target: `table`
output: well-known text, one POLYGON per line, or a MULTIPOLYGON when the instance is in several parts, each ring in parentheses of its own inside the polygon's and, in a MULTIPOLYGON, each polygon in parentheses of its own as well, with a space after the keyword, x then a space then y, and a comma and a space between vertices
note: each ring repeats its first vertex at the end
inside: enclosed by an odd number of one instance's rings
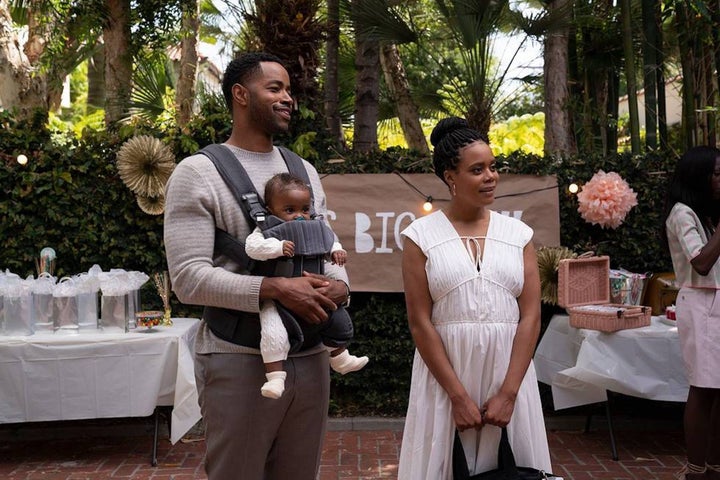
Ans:
POLYGON ((172 326, 160 326, 150 330, 139 328, 127 333, 85 332, 77 334, 62 334, 42 332, 29 336, 0 336, 0 423, 8 423, 124 417, 145 417, 156 414, 156 430, 155 447, 157 440, 157 406, 172 406, 171 440, 174 445, 200 418, 192 359, 188 345, 192 342, 199 323, 198 319, 174 318, 172 326))
MULTIPOLYGON (((682 359, 677 327, 664 324, 659 317, 652 317, 650 326, 608 333, 571 327, 568 315, 554 315, 536 350, 534 362, 538 380, 551 386, 554 406, 558 410, 583 405, 605 402, 607 408, 607 391, 658 401, 686 402, 689 388, 682 359)), ((613 458, 617 459, 609 409, 606 409, 613 450, 613 458)))
POLYGON ((534 358, 538 381, 551 385, 555 410, 606 401, 608 391, 653 400, 681 402, 686 401, 689 388, 682 360, 677 327, 664 324, 659 317, 652 317, 650 326, 608 333, 570 327, 568 315, 554 315, 537 348, 534 358))

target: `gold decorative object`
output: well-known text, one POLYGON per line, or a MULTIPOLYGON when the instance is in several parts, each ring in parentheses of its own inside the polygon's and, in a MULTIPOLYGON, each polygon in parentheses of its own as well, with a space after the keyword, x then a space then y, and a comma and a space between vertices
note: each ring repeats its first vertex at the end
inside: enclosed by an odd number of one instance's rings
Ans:
POLYGON ((117 166, 120 177, 130 190, 139 196, 156 198, 164 195, 165 185, 175 167, 175 158, 172 150, 158 139, 148 135, 141 135, 128 139, 117 152, 117 166))
POLYGON ((552 305, 558 305, 558 269, 560 260, 572 258, 577 258, 577 254, 565 247, 557 246, 540 247, 537 251, 537 259, 541 284, 541 298, 542 302, 552 305))
POLYGON ((159 295, 162 300, 164 308, 163 322, 162 324, 166 326, 172 326, 170 299, 171 291, 171 285, 168 271, 165 271, 161 273, 153 273, 153 279, 159 295))
POLYGON ((140 195, 137 195, 137 202, 142 211, 150 215, 159 215, 163 213, 165 204, 165 199, 164 195, 156 197, 148 197, 140 195))

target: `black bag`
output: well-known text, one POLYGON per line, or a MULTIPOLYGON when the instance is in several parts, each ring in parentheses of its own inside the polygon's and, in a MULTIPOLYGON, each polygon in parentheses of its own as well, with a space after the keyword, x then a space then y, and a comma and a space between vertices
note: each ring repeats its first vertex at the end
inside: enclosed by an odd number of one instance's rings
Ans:
POLYGON ((454 439, 452 459, 454 480, 550 480, 557 477, 550 473, 528 467, 517 467, 514 456, 509 442, 506 428, 502 428, 501 440, 498 449, 498 467, 493 470, 477 474, 470 476, 467 462, 458 431, 456 430, 454 439))

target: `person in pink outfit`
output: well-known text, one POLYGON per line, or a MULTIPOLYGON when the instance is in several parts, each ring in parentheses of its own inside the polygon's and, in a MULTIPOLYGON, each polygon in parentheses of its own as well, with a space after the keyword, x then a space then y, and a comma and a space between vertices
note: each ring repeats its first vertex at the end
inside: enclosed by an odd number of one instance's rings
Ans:
POLYGON ((680 289, 676 301, 676 315, 683 359, 690 387, 684 415, 684 427, 688 462, 679 477, 687 480, 706 479, 720 479, 720 260, 720 149, 702 146, 690 149, 679 159, 667 193, 664 221, 664 233, 671 256, 677 284, 680 289))

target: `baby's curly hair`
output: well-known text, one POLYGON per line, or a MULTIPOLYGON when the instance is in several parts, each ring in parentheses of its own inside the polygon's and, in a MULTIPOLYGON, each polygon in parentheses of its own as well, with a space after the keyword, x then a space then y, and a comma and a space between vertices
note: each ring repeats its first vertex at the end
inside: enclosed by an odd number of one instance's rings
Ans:
POLYGON ((301 178, 289 173, 285 172, 276 174, 269 179, 265 185, 264 196, 265 205, 270 205, 274 196, 284 191, 291 190, 300 190, 310 192, 310 187, 301 178))
POLYGON ((459 151, 464 147, 476 141, 480 141, 489 145, 489 139, 486 135, 470 127, 468 123, 465 119, 458 117, 449 117, 439 121, 431 133, 430 140, 434 147, 433 156, 434 173, 445 183, 444 172, 447 170, 456 170, 459 160, 459 151))

